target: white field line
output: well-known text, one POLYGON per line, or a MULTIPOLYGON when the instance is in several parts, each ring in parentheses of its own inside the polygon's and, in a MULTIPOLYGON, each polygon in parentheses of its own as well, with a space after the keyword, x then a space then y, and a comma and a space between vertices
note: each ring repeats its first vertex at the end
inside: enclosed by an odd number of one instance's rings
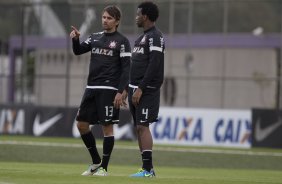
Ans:
MULTIPOLYGON (((263 152, 255 151, 257 152, 245 150, 230 150, 210 149, 185 148, 167 147, 168 148, 160 147, 154 147, 154 150, 157 151, 178 152, 182 152, 201 153, 222 154, 235 155, 239 155, 260 156, 267 156, 282 157, 282 153, 276 152, 263 152)), ((84 148, 84 147, 83 143, 79 144, 73 143, 62 143, 42 142, 22 141, 0 141, 0 145, 15 145, 36 146, 62 147, 75 148, 84 148)), ((138 147, 136 146, 116 145, 115 148, 117 149, 134 150, 138 150, 138 147)), ((102 145, 97 145, 98 148, 102 148, 102 145)))

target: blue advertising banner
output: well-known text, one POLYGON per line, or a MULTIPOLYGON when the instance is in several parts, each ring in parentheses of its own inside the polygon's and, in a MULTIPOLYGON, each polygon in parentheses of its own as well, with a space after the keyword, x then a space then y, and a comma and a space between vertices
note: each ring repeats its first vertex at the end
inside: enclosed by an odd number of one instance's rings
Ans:
POLYGON ((195 146, 215 146, 234 147, 247 148, 251 147, 251 110, 240 110, 204 109, 182 108, 160 108, 159 121, 150 126, 153 138, 155 143, 170 144, 192 145, 195 146))
MULTIPOLYGON (((251 116, 251 110, 233 110, 211 109, 176 108, 169 108, 161 107, 159 114, 159 120, 150 126, 154 143, 159 144, 175 144, 199 146, 217 146, 232 147, 247 148, 251 147, 251 133, 252 129, 251 116)), ((76 108, 47 107, 35 106, 0 105, 0 134, 13 134, 39 136, 75 137, 80 137, 76 124, 75 117, 77 112, 76 108)), ((120 123, 114 127, 115 138, 125 140, 136 140, 136 137, 131 116, 128 109, 122 109, 120 113, 120 123)), ((97 139, 103 138, 101 126, 95 125, 90 128, 97 139)))

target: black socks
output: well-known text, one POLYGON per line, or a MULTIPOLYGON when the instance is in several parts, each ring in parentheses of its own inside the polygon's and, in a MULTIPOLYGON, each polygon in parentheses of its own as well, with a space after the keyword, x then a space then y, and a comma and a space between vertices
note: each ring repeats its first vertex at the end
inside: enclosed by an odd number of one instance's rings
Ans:
POLYGON ((103 146, 103 158, 101 167, 103 167, 107 172, 107 169, 110 158, 114 145, 114 136, 110 136, 108 137, 104 137, 103 146))
POLYGON ((149 171, 153 168, 152 161, 152 151, 150 150, 145 150, 144 152, 143 150, 142 157, 143 164, 142 168, 149 172, 151 172, 149 171))
POLYGON ((99 164, 101 163, 101 159, 97 150, 96 146, 96 142, 94 137, 91 131, 85 134, 81 135, 81 137, 89 152, 91 156, 93 164, 99 164))

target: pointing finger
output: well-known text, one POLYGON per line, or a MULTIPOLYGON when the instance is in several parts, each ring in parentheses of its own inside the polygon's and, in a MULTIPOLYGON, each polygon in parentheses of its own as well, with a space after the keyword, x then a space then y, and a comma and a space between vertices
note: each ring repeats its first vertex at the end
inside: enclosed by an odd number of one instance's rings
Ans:
POLYGON ((79 32, 76 27, 72 26, 71 25, 72 30, 76 31, 74 32, 79 32))

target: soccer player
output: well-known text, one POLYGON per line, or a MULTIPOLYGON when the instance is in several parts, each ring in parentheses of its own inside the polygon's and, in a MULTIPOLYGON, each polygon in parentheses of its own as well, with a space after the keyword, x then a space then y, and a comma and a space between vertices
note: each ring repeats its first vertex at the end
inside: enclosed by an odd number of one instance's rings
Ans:
POLYGON ((114 6, 106 6, 102 13, 102 22, 103 32, 93 33, 82 43, 79 39, 80 33, 73 25, 70 35, 72 39, 73 49, 74 54, 77 55, 83 54, 87 52, 91 52, 91 56, 87 84, 76 118, 78 122, 77 125, 79 131, 82 139, 90 154, 92 159, 92 163, 86 171, 81 174, 84 175, 90 175, 107 176, 107 168, 114 145, 114 139, 113 124, 117 124, 119 121, 119 110, 120 106, 126 105, 125 98, 123 91, 128 86, 129 71, 131 52, 130 44, 127 38, 118 32, 117 30, 121 17, 121 13, 118 7, 114 6), (90 129, 90 125, 98 124, 102 125, 103 135, 104 133, 103 146, 103 155, 102 160, 97 150, 95 138, 90 129))
POLYGON ((132 60, 130 70, 128 96, 129 105, 131 113, 132 114, 136 131, 143 164, 141 169, 130 177, 154 177, 155 173, 153 169, 152 158, 152 152, 153 142, 151 133, 149 127, 149 125, 157 120, 160 102, 160 88, 163 82, 164 74, 164 55, 165 45, 162 33, 156 28, 155 23, 158 17, 159 13, 157 5, 151 2, 143 2, 138 6, 136 18, 136 22, 137 26, 143 28, 144 33, 136 40, 132 54, 132 60))

